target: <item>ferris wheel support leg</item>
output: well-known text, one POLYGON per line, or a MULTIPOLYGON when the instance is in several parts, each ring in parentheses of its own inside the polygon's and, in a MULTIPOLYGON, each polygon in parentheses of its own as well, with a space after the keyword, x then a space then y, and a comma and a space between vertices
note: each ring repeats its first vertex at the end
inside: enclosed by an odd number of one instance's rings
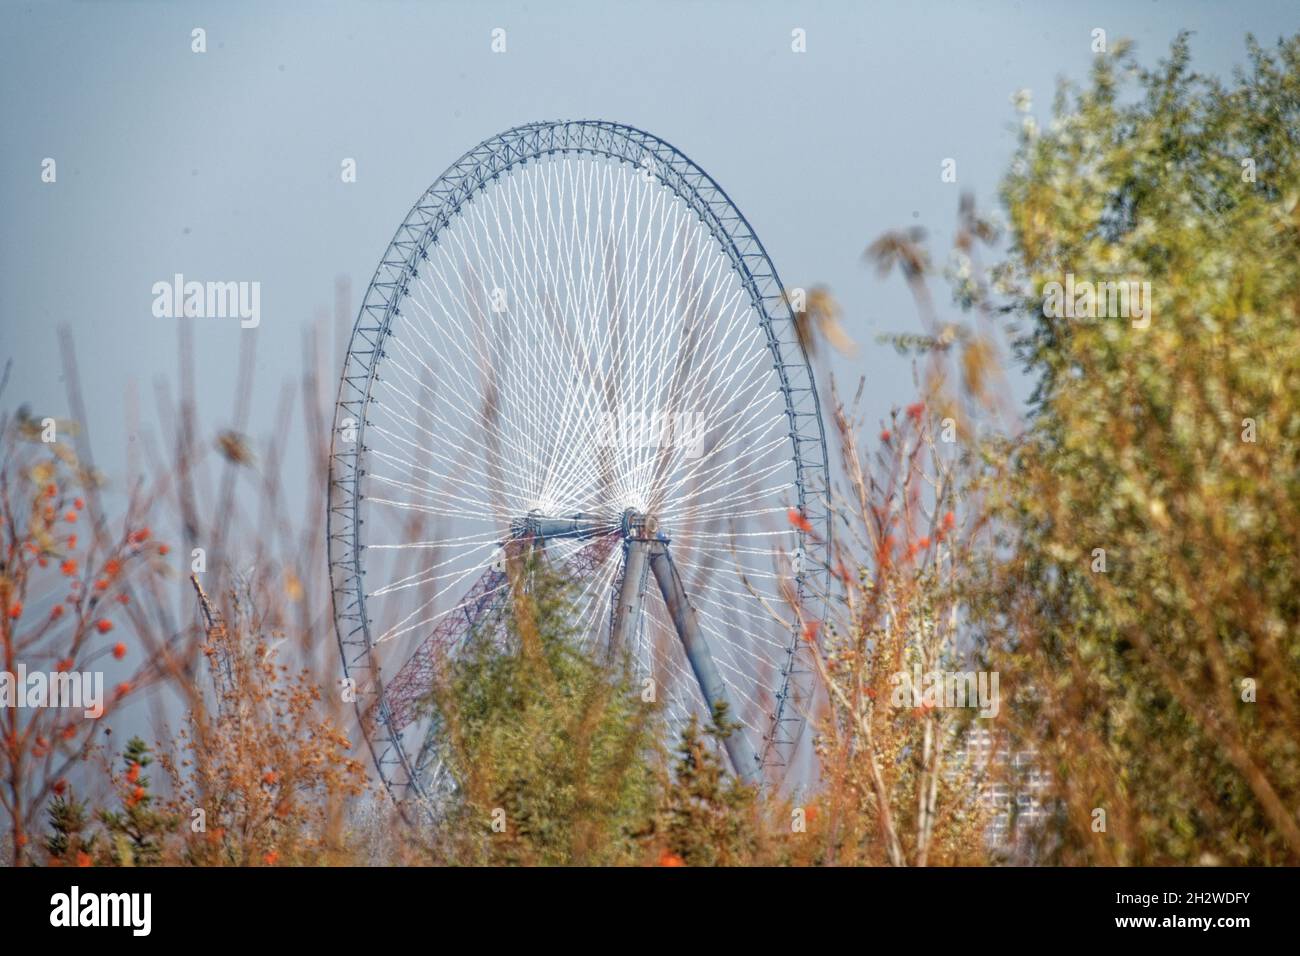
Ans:
POLYGON ((649 541, 628 537, 625 544, 624 557, 624 574, 617 602, 608 650, 610 659, 614 660, 629 644, 633 636, 633 630, 640 619, 647 573, 649 541))
MULTIPOLYGON (((734 721, 737 713, 714 661, 709 645, 702 631, 694 608, 690 603, 678 572, 665 543, 655 542, 650 553, 650 566, 705 699, 715 709, 720 704, 726 704, 727 713, 734 721)), ((758 758, 746 735, 737 731, 724 738, 724 745, 735 771, 748 785, 761 786, 762 778, 758 758)))

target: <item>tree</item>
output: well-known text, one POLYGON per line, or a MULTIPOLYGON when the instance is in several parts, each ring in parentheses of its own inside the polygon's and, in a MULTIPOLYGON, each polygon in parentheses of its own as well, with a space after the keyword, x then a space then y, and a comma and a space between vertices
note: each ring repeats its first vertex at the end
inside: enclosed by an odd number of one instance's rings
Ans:
POLYGON ((149 779, 142 771, 154 762, 148 747, 142 739, 133 736, 122 756, 126 772, 116 781, 121 797, 121 810, 102 810, 98 816, 104 827, 106 839, 105 862, 120 866, 145 866, 158 864, 162 860, 165 836, 176 828, 178 821, 176 817, 154 808, 149 779))
POLYGON ((656 838, 661 847, 658 860, 660 865, 722 866, 760 863, 760 852, 764 847, 764 829, 758 792, 733 774, 721 749, 726 738, 740 727, 728 717, 725 704, 718 704, 709 723, 704 729, 692 714, 677 747, 672 776, 659 808, 656 838))
POLYGON ((365 767, 352 756, 353 745, 337 724, 317 682, 306 667, 295 671, 280 661, 276 649, 288 638, 274 622, 285 619, 280 575, 245 576, 227 589, 215 606, 194 576, 192 580, 205 621, 205 656, 219 677, 214 708, 196 696, 172 751, 162 758, 175 794, 169 809, 187 823, 183 860, 199 865, 320 864, 341 849, 343 808, 367 789, 365 767))
POLYGON ((570 583, 541 561, 511 558, 511 597, 500 632, 488 624, 477 629, 457 655, 445 663, 430 696, 431 713, 444 732, 444 753, 456 791, 445 798, 446 811, 434 837, 435 853, 448 862, 477 864, 600 865, 635 862, 643 856, 642 835, 655 808, 658 713, 654 706, 641 701, 628 661, 608 661, 581 645, 570 583))
POLYGON ((1011 225, 1010 270, 1024 282, 1017 350, 1036 386, 1031 426, 1015 449, 999 515, 1008 531, 990 559, 995 572, 983 616, 1001 666, 1017 675, 1016 711, 1024 733, 1044 742, 1060 802, 1059 860, 1107 863, 1300 862, 1300 587, 1300 324, 1300 140, 1300 37, 1283 40, 1271 54, 1249 40, 1250 65, 1226 84, 1194 73, 1185 35, 1155 70, 1140 69, 1127 49, 1098 58, 1088 89, 1061 88, 1047 131, 1028 120, 1003 194, 1011 225), (1074 307, 1063 315, 1060 287, 1075 289, 1074 307))
POLYGON ((98 834, 87 832, 90 821, 85 803, 76 799, 71 793, 60 792, 54 796, 48 808, 50 832, 45 841, 45 847, 49 863, 58 866, 90 866, 98 849, 98 834))
POLYGON ((6 818, 13 865, 30 861, 30 837, 49 798, 67 788, 67 778, 85 760, 106 720, 146 685, 163 677, 172 637, 166 632, 159 591, 167 545, 154 540, 146 523, 145 495, 134 496, 120 522, 110 522, 100 502, 100 478, 60 436, 77 435, 73 423, 34 418, 23 408, 14 416, 0 416, 0 661, 0 807, 6 818), (112 663, 142 652, 146 661, 134 670, 112 663))
POLYGON ((960 764, 959 755, 975 716, 996 717, 998 687, 972 669, 975 649, 963 645, 963 594, 976 522, 961 511, 963 458, 941 442, 930 401, 919 401, 894 412, 880 435, 877 453, 869 458, 862 448, 863 423, 833 395, 833 411, 846 487, 835 508, 840 520, 832 566, 836 598, 827 621, 809 620, 797 609, 827 699, 816 738, 825 793, 827 860, 839 863, 911 865, 982 862, 986 856, 984 829, 989 821, 981 791, 982 781, 960 764), (949 674, 973 677, 958 695, 933 694, 935 680, 949 674))

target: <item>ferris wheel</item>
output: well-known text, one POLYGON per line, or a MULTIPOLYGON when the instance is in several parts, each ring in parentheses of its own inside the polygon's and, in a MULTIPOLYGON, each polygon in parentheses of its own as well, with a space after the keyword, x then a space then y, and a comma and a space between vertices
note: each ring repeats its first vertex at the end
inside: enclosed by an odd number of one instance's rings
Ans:
POLYGON ((812 691, 803 633, 789 607, 796 601, 817 617, 825 595, 830 528, 826 444, 818 396, 786 292, 754 231, 718 185, 676 148, 639 129, 599 120, 524 124, 486 140, 462 156, 418 199, 385 252, 362 303, 342 373, 333 432, 328 537, 336 626, 342 660, 377 768, 399 806, 429 805, 448 784, 438 725, 425 708, 437 666, 504 614, 511 586, 508 562, 523 548, 540 555, 572 585, 579 638, 591 653, 622 653, 656 690, 670 733, 723 702, 738 728, 724 743, 734 772, 755 784, 778 782, 800 739, 812 691))

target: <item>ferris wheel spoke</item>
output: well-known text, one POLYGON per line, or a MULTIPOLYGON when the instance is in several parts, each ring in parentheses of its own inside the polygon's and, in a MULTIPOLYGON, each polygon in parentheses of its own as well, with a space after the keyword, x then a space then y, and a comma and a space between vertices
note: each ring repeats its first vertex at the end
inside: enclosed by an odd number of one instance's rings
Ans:
POLYGON ((439 657, 447 649, 460 643, 479 621, 486 620, 486 613, 498 603, 506 588, 505 575, 490 568, 483 572, 462 600, 445 614, 429 636, 420 644, 385 687, 384 699, 388 706, 392 725, 398 732, 415 720, 419 703, 430 693, 439 657))
MULTIPOLYGON (((444 475, 429 467, 411 464, 406 468, 407 474, 401 479, 391 477, 387 474, 373 471, 373 478, 376 482, 405 489, 428 502, 438 502, 444 504, 456 515, 489 520, 493 513, 481 496, 482 488, 470 480, 468 476, 450 476, 444 475), (416 479, 424 475, 443 481, 440 486, 416 479)), ((375 458, 398 469, 401 465, 401 458, 372 448, 371 451, 375 458)), ((447 459, 450 468, 451 460, 447 459)))
MULTIPOLYGON (((446 417, 439 416, 439 421, 450 431, 450 437, 460 438, 463 444, 458 447, 463 450, 476 449, 482 452, 485 457, 493 454, 490 446, 481 440, 473 438, 464 428, 453 425, 446 417)), ((510 450, 519 455, 531 455, 512 443, 507 443, 512 445, 510 450)), ((416 424, 409 419, 390 412, 395 417, 410 424, 416 424)), ((403 395, 413 404, 418 404, 412 395, 407 394, 403 395)), ((422 429, 432 436, 432 432, 427 429, 422 429)), ((483 424, 480 420, 477 424, 483 424)))

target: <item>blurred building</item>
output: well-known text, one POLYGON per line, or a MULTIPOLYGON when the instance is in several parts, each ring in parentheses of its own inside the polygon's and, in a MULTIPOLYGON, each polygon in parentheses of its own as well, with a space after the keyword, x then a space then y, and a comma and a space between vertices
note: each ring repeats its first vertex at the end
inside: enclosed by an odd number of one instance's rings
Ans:
POLYGON ((1019 856, 1027 852, 1027 845, 1048 814, 1047 791, 1051 781, 1050 775, 1041 769, 1036 748, 1031 747, 1012 749, 989 729, 976 726, 969 731, 962 746, 954 752, 949 772, 950 779, 971 774, 979 781, 981 804, 993 816, 986 833, 990 846, 1005 849, 1009 856, 1019 856))

